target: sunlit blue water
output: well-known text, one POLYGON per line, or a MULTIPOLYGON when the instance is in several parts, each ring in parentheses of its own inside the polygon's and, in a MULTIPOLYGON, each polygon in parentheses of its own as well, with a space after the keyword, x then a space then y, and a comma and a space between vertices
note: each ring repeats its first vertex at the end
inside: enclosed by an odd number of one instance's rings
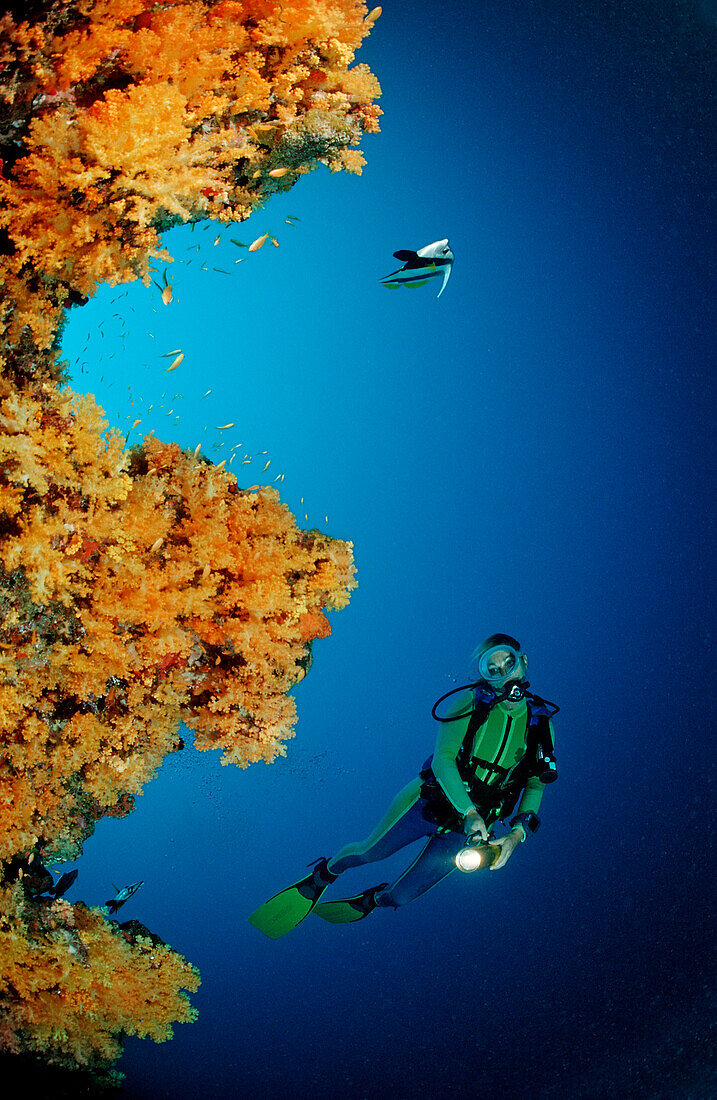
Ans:
MULTIPOLYGON (((200 967, 199 1019, 162 1046, 131 1039, 121 1064, 130 1098, 464 1096, 704 1099, 717 1095, 709 1055, 713 1048, 714 658, 714 403, 712 243, 714 9, 709 3, 464 0, 445 5, 389 0, 361 55, 384 85, 382 135, 364 140, 368 165, 361 178, 316 172, 242 226, 181 229, 167 235, 175 300, 165 308, 155 287, 106 288, 72 317, 63 341, 75 388, 95 393, 114 427, 132 424, 220 459, 241 442, 234 468, 243 484, 274 480, 300 523, 354 541, 360 586, 296 691, 300 724, 285 761, 240 772, 189 749, 169 760, 126 821, 103 820, 87 844, 70 897, 101 905, 117 884, 146 880, 122 914, 144 922, 200 967), (561 780, 544 796, 541 831, 496 875, 456 875, 411 906, 343 929, 310 919, 286 939, 270 943, 245 921, 248 913, 317 858, 368 832, 400 785, 415 775, 434 743, 431 703, 466 675, 472 646, 496 629, 517 635, 529 653, 534 690, 562 705, 556 723, 561 780), (457 258, 446 292, 384 290, 378 280, 397 266, 391 254, 448 236, 457 258), (280 241, 250 256, 229 240, 251 241, 268 230, 280 241), (180 347, 186 359, 168 375, 164 355, 180 347)), ((351 891, 388 877, 384 865, 345 876, 351 891)))

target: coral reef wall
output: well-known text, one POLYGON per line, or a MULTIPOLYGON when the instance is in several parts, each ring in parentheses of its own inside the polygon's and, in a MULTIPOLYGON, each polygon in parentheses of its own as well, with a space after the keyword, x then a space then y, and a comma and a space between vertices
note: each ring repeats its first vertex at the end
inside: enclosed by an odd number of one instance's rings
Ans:
POLYGON ((194 730, 197 749, 221 748, 223 764, 273 760, 294 729, 294 702, 287 692, 309 669, 312 641, 330 632, 324 611, 344 607, 355 584, 351 544, 299 529, 274 488, 242 488, 224 466, 149 436, 130 451, 93 400, 64 386, 58 343, 67 307, 83 303, 100 284, 150 278, 152 259, 172 260, 161 248, 162 229, 206 218, 235 222, 319 164, 360 172, 360 135, 377 129, 377 81, 365 65, 350 67, 356 50, 380 13, 352 0, 29 0, 0 18, 0 860, 0 1048, 13 1052, 39 1051, 57 1063, 107 1067, 121 1053, 121 1033, 168 1038, 172 1023, 193 1018, 185 991, 198 987, 197 971, 139 924, 108 921, 106 912, 59 898, 45 865, 77 857, 98 816, 126 814, 166 754, 180 748, 180 722, 194 730))

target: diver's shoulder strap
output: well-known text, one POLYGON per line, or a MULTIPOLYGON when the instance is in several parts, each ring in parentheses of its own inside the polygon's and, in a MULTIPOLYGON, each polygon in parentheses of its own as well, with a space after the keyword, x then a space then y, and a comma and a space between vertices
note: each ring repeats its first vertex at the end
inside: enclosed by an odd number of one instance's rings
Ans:
POLYGON ((474 691, 474 699, 473 708, 460 749, 457 755, 457 763, 467 765, 471 757, 471 752, 476 733, 485 722, 495 702, 495 698, 492 694, 484 691, 477 686, 474 691))
POLYGON ((512 770, 474 754, 473 750, 476 734, 486 721, 497 700, 494 693, 484 690, 477 686, 474 695, 474 707, 460 748, 456 758, 456 763, 462 779, 472 787, 478 782, 485 788, 486 782, 477 780, 475 773, 476 765, 486 773, 497 776, 500 785, 504 782, 512 770))

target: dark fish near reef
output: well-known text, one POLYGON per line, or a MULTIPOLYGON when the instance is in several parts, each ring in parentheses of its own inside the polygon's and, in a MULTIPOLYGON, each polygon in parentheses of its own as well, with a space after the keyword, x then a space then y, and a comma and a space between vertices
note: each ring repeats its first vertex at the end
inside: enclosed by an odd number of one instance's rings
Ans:
POLYGON ((55 885, 55 886, 48 891, 56 898, 63 896, 77 878, 79 870, 75 869, 71 871, 64 873, 55 885))
POLYGON ((116 892, 116 896, 105 903, 109 910, 110 915, 117 912, 135 893, 143 884, 143 880, 132 885, 119 889, 113 884, 116 892))
POLYGON ((442 285, 437 297, 441 296, 450 276, 454 259, 454 255, 450 247, 448 238, 423 247, 417 251, 401 250, 394 252, 394 257, 404 262, 404 267, 382 279, 381 284, 389 288, 397 288, 401 286, 412 288, 424 286, 433 279, 442 279, 442 285))

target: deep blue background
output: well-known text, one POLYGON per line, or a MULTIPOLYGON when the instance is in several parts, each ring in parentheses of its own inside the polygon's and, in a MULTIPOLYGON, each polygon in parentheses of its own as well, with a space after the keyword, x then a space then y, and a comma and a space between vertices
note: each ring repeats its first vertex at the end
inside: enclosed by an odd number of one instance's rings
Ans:
MULTIPOLYGON (((73 897, 100 905, 118 884, 146 881, 122 915, 145 923, 200 967, 199 1020, 163 1046, 131 1039, 121 1064, 129 1097, 436 1097, 509 1092, 518 1097, 625 1097, 706 1100, 717 1093, 708 1057, 714 1046, 712 859, 714 852, 714 571, 710 548, 715 503, 713 246, 715 6, 706 2, 471 0, 443 4, 391 0, 357 59, 370 64, 384 86, 382 134, 363 141, 368 164, 361 178, 316 172, 240 227, 182 229, 167 235, 176 300, 164 308, 154 287, 106 288, 72 317, 63 341, 75 388, 94 392, 115 426, 143 417, 141 428, 221 458, 240 440, 253 463, 231 465, 244 485, 286 474, 280 492, 301 523, 353 541, 360 585, 296 692, 300 723, 285 760, 241 772, 189 749, 167 762, 127 820, 101 822, 85 851, 73 897), (533 688, 562 705, 556 724, 561 780, 544 797, 541 830, 498 875, 456 875, 412 906, 342 929, 311 918, 283 941, 266 941, 245 919, 254 906, 302 873, 307 862, 365 834, 432 749, 434 698, 468 677, 468 655, 479 639, 498 629, 519 636, 530 656, 533 688), (397 248, 416 248, 448 235, 456 255, 452 279, 439 302, 433 289, 388 292, 379 285, 397 248), (249 256, 229 239, 251 241, 270 229, 280 242, 249 256), (168 376, 162 353, 183 349, 183 366, 168 376)), ((388 876, 383 864, 341 881, 359 889, 388 876)))

